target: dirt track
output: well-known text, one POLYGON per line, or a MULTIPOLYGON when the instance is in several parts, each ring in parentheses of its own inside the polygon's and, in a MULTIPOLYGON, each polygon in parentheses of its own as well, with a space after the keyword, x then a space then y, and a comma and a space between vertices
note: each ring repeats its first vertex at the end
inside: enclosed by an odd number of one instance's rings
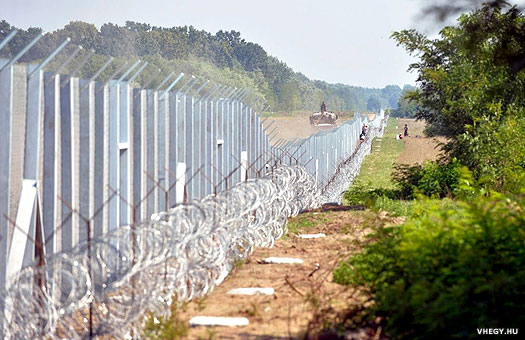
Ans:
MULTIPOLYGON (((272 133, 272 137, 278 130, 279 134, 271 141, 274 143, 278 140, 282 138, 288 140, 292 140, 296 138, 305 138, 320 131, 320 128, 312 125, 310 125, 308 117, 273 117, 265 120, 264 126, 269 134, 276 126, 278 128, 272 133)), ((324 130, 329 130, 329 128, 324 128, 324 130)))
POLYGON ((430 161, 438 159, 441 154, 439 144, 446 142, 446 139, 442 137, 435 138, 431 137, 426 137, 423 132, 425 127, 425 121, 417 121, 414 119, 400 119, 395 123, 397 124, 399 133, 403 133, 404 125, 407 124, 409 128, 409 137, 404 138, 404 150, 397 160, 397 164, 407 164, 409 165, 422 164, 426 161, 430 161))
MULTIPOLYGON (((272 144, 273 144, 283 137, 286 140, 292 140, 296 138, 305 138, 318 132, 319 131, 326 131, 332 129, 325 127, 321 128, 310 124, 308 116, 300 116, 296 117, 274 117, 268 118, 263 125, 269 134, 276 126, 278 128, 270 135, 274 136, 277 131, 280 133, 272 140, 272 144)), ((340 119, 337 126, 333 127, 334 128, 345 122, 348 119, 340 119)))
POLYGON ((327 238, 315 239, 302 239, 293 234, 283 240, 278 241, 272 249, 257 249, 247 261, 234 270, 225 281, 203 300, 191 302, 180 315, 184 321, 196 315, 248 317, 250 325, 236 328, 222 327, 209 328, 203 327, 190 328, 187 339, 296 339, 301 338, 305 331, 320 326, 310 322, 314 320, 321 322, 328 319, 333 315, 328 315, 320 309, 330 307, 332 312, 340 311, 352 303, 362 303, 362 295, 354 289, 345 287, 332 282, 332 270, 339 261, 360 249, 360 245, 371 230, 363 222, 369 220, 375 214, 368 212, 341 211, 324 214, 314 212, 306 214, 310 220, 318 220, 323 223, 317 226, 303 229, 300 233, 325 233, 327 238), (228 290, 241 287, 272 287, 276 290, 274 296, 233 296, 225 294, 228 290), (299 265, 261 264, 261 258, 270 257, 290 257, 303 259, 304 263, 299 265), (317 271, 316 264, 321 265, 317 271))

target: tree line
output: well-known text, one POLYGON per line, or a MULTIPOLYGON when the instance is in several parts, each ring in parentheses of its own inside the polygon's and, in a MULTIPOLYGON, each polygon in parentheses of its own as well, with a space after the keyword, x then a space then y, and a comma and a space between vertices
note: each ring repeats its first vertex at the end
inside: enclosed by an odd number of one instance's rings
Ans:
MULTIPOLYGON (((233 86, 251 88, 257 96, 263 97, 274 111, 316 110, 321 102, 325 101, 329 109, 335 111, 376 111, 382 108, 396 108, 403 89, 396 85, 389 85, 381 89, 335 84, 310 79, 303 74, 296 72, 277 58, 268 54, 260 45, 247 41, 241 37, 241 33, 236 31, 219 31, 214 34, 188 26, 166 28, 131 21, 127 21, 123 26, 107 23, 98 28, 94 24, 78 21, 74 21, 55 31, 47 33, 20 61, 25 62, 36 62, 45 58, 67 37, 71 37, 71 45, 48 66, 49 70, 57 69, 76 46, 81 46, 85 49, 77 56, 78 60, 91 49, 96 53, 80 71, 78 75, 88 77, 94 74, 105 62, 110 55, 116 59, 111 65, 99 78, 104 79, 108 77, 127 61, 138 59, 149 62, 150 66, 137 78, 137 82, 142 85, 146 83, 153 85, 160 82, 162 77, 172 71, 178 71, 203 77, 217 83, 233 86)), ((32 27, 26 30, 20 29, 18 34, 0 52, 0 57, 8 58, 13 56, 31 41, 37 34, 42 32, 42 28, 32 27)), ((6 37, 15 27, 4 20, 0 22, 0 40, 6 37)), ((70 65, 66 72, 74 69, 74 65, 70 65)))

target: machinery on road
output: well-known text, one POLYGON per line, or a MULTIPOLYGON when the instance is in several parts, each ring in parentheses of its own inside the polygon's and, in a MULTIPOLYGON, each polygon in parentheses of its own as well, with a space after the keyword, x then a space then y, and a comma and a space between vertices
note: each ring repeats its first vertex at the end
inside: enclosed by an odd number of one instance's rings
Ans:
POLYGON ((322 102, 320 110, 320 112, 316 112, 311 115, 310 118, 310 124, 315 126, 322 127, 332 127, 336 125, 338 117, 336 113, 326 111, 326 103, 322 102))

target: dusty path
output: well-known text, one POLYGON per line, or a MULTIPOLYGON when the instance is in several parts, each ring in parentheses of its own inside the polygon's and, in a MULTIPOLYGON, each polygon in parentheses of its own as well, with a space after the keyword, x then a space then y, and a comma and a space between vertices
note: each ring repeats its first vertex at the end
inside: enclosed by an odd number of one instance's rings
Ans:
MULTIPOLYGON (((276 136, 272 143, 273 143, 282 138, 288 140, 292 140, 296 138, 305 138, 318 132, 319 131, 326 131, 332 129, 329 127, 325 127, 321 128, 310 124, 308 116, 300 116, 296 117, 271 117, 267 119, 263 125, 266 129, 269 125, 267 132, 270 133, 277 126, 277 130, 272 135, 279 131, 279 135, 276 136)), ((338 125, 333 127, 334 128, 345 122, 349 118, 342 118, 338 120, 338 125)))
POLYGON ((327 238, 317 239, 300 239, 292 232, 283 240, 278 241, 272 249, 257 249, 247 261, 233 270, 227 279, 210 294, 201 300, 195 301, 186 306, 180 316, 185 321, 196 315, 215 316, 242 316, 248 318, 251 323, 247 326, 235 328, 223 327, 198 327, 190 328, 187 339, 298 339, 305 332, 312 318, 321 322, 330 317, 319 310, 329 306, 334 313, 347 307, 352 301, 359 302, 361 298, 359 292, 339 285, 332 282, 332 270, 341 259, 358 250, 368 234, 371 230, 364 221, 377 218, 377 214, 369 211, 344 211, 325 213, 310 213, 299 217, 307 226, 319 222, 319 226, 312 226, 301 229, 300 233, 325 233, 327 238), (241 287, 272 287, 276 290, 274 296, 233 296, 225 294, 228 290, 241 287), (269 256, 301 258, 305 262, 300 265, 261 264, 261 259, 269 256), (318 263, 319 269, 315 270, 318 263))
POLYGON ((426 124, 424 121, 417 121, 414 119, 398 119, 396 124, 397 124, 399 133, 403 134, 404 125, 407 124, 409 128, 409 137, 403 139, 404 143, 404 150, 397 160, 396 164, 408 164, 410 165, 421 164, 426 161, 438 159, 441 153, 439 146, 439 143, 444 143, 446 140, 442 137, 435 138, 431 137, 426 137, 423 132, 426 124))
MULTIPOLYGON (((267 119, 264 124, 265 128, 269 126, 267 130, 269 134, 275 127, 277 127, 276 131, 272 135, 278 131, 279 133, 272 142, 275 142, 281 138, 288 140, 292 140, 296 138, 305 138, 316 133, 322 129, 318 127, 309 124, 309 119, 307 116, 301 117, 272 117, 267 119), (275 123, 270 123, 273 121, 275 123)), ((324 130, 328 130, 331 128, 324 128, 324 130)))

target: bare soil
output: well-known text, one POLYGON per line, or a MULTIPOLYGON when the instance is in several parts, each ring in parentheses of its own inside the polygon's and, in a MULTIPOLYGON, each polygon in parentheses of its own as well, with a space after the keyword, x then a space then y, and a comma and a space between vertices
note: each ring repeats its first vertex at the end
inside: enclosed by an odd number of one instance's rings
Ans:
MULTIPOLYGON (((189 330, 188 339, 298 339, 321 318, 330 316, 320 313, 328 308, 334 315, 346 309, 352 303, 363 303, 364 296, 358 290, 338 285, 332 281, 332 271, 341 260, 358 251, 370 232, 372 231, 364 221, 377 218, 378 214, 368 211, 341 211, 325 213, 310 212, 307 218, 314 222, 319 219, 319 225, 302 229, 300 233, 325 233, 327 238, 315 239, 302 239, 292 234, 277 242, 272 249, 257 249, 247 261, 233 270, 227 279, 210 294, 201 300, 191 302, 183 310, 180 317, 187 321, 194 316, 244 316, 251 322, 248 326, 235 328, 223 327, 194 327, 189 330), (272 287, 276 290, 274 296, 232 296, 225 294, 228 290, 242 287, 272 287), (261 259, 271 256, 300 258, 305 262, 300 265, 262 264, 261 259)), ((389 218, 382 214, 381 219, 389 218)), ((393 224, 401 221, 392 220, 393 224)))
POLYGON ((279 134, 272 140, 272 144, 276 143, 279 139, 292 140, 296 138, 306 138, 320 131, 326 131, 335 128, 345 122, 349 118, 341 118, 337 121, 337 125, 332 127, 321 127, 310 125, 309 118, 308 116, 299 116, 295 117, 270 117, 263 124, 269 134, 276 126, 278 128, 272 133, 272 137, 279 130, 279 134), (272 120, 275 123, 271 124, 272 120))
POLYGON ((403 129, 405 124, 408 124, 409 130, 409 137, 404 137, 404 150, 398 158, 396 162, 398 164, 406 164, 411 165, 422 164, 426 161, 432 161, 438 159, 441 154, 439 144, 446 141, 444 138, 426 137, 423 132, 425 127, 425 121, 417 121, 414 119, 399 119, 396 124, 397 124, 399 133, 403 134, 403 129))

